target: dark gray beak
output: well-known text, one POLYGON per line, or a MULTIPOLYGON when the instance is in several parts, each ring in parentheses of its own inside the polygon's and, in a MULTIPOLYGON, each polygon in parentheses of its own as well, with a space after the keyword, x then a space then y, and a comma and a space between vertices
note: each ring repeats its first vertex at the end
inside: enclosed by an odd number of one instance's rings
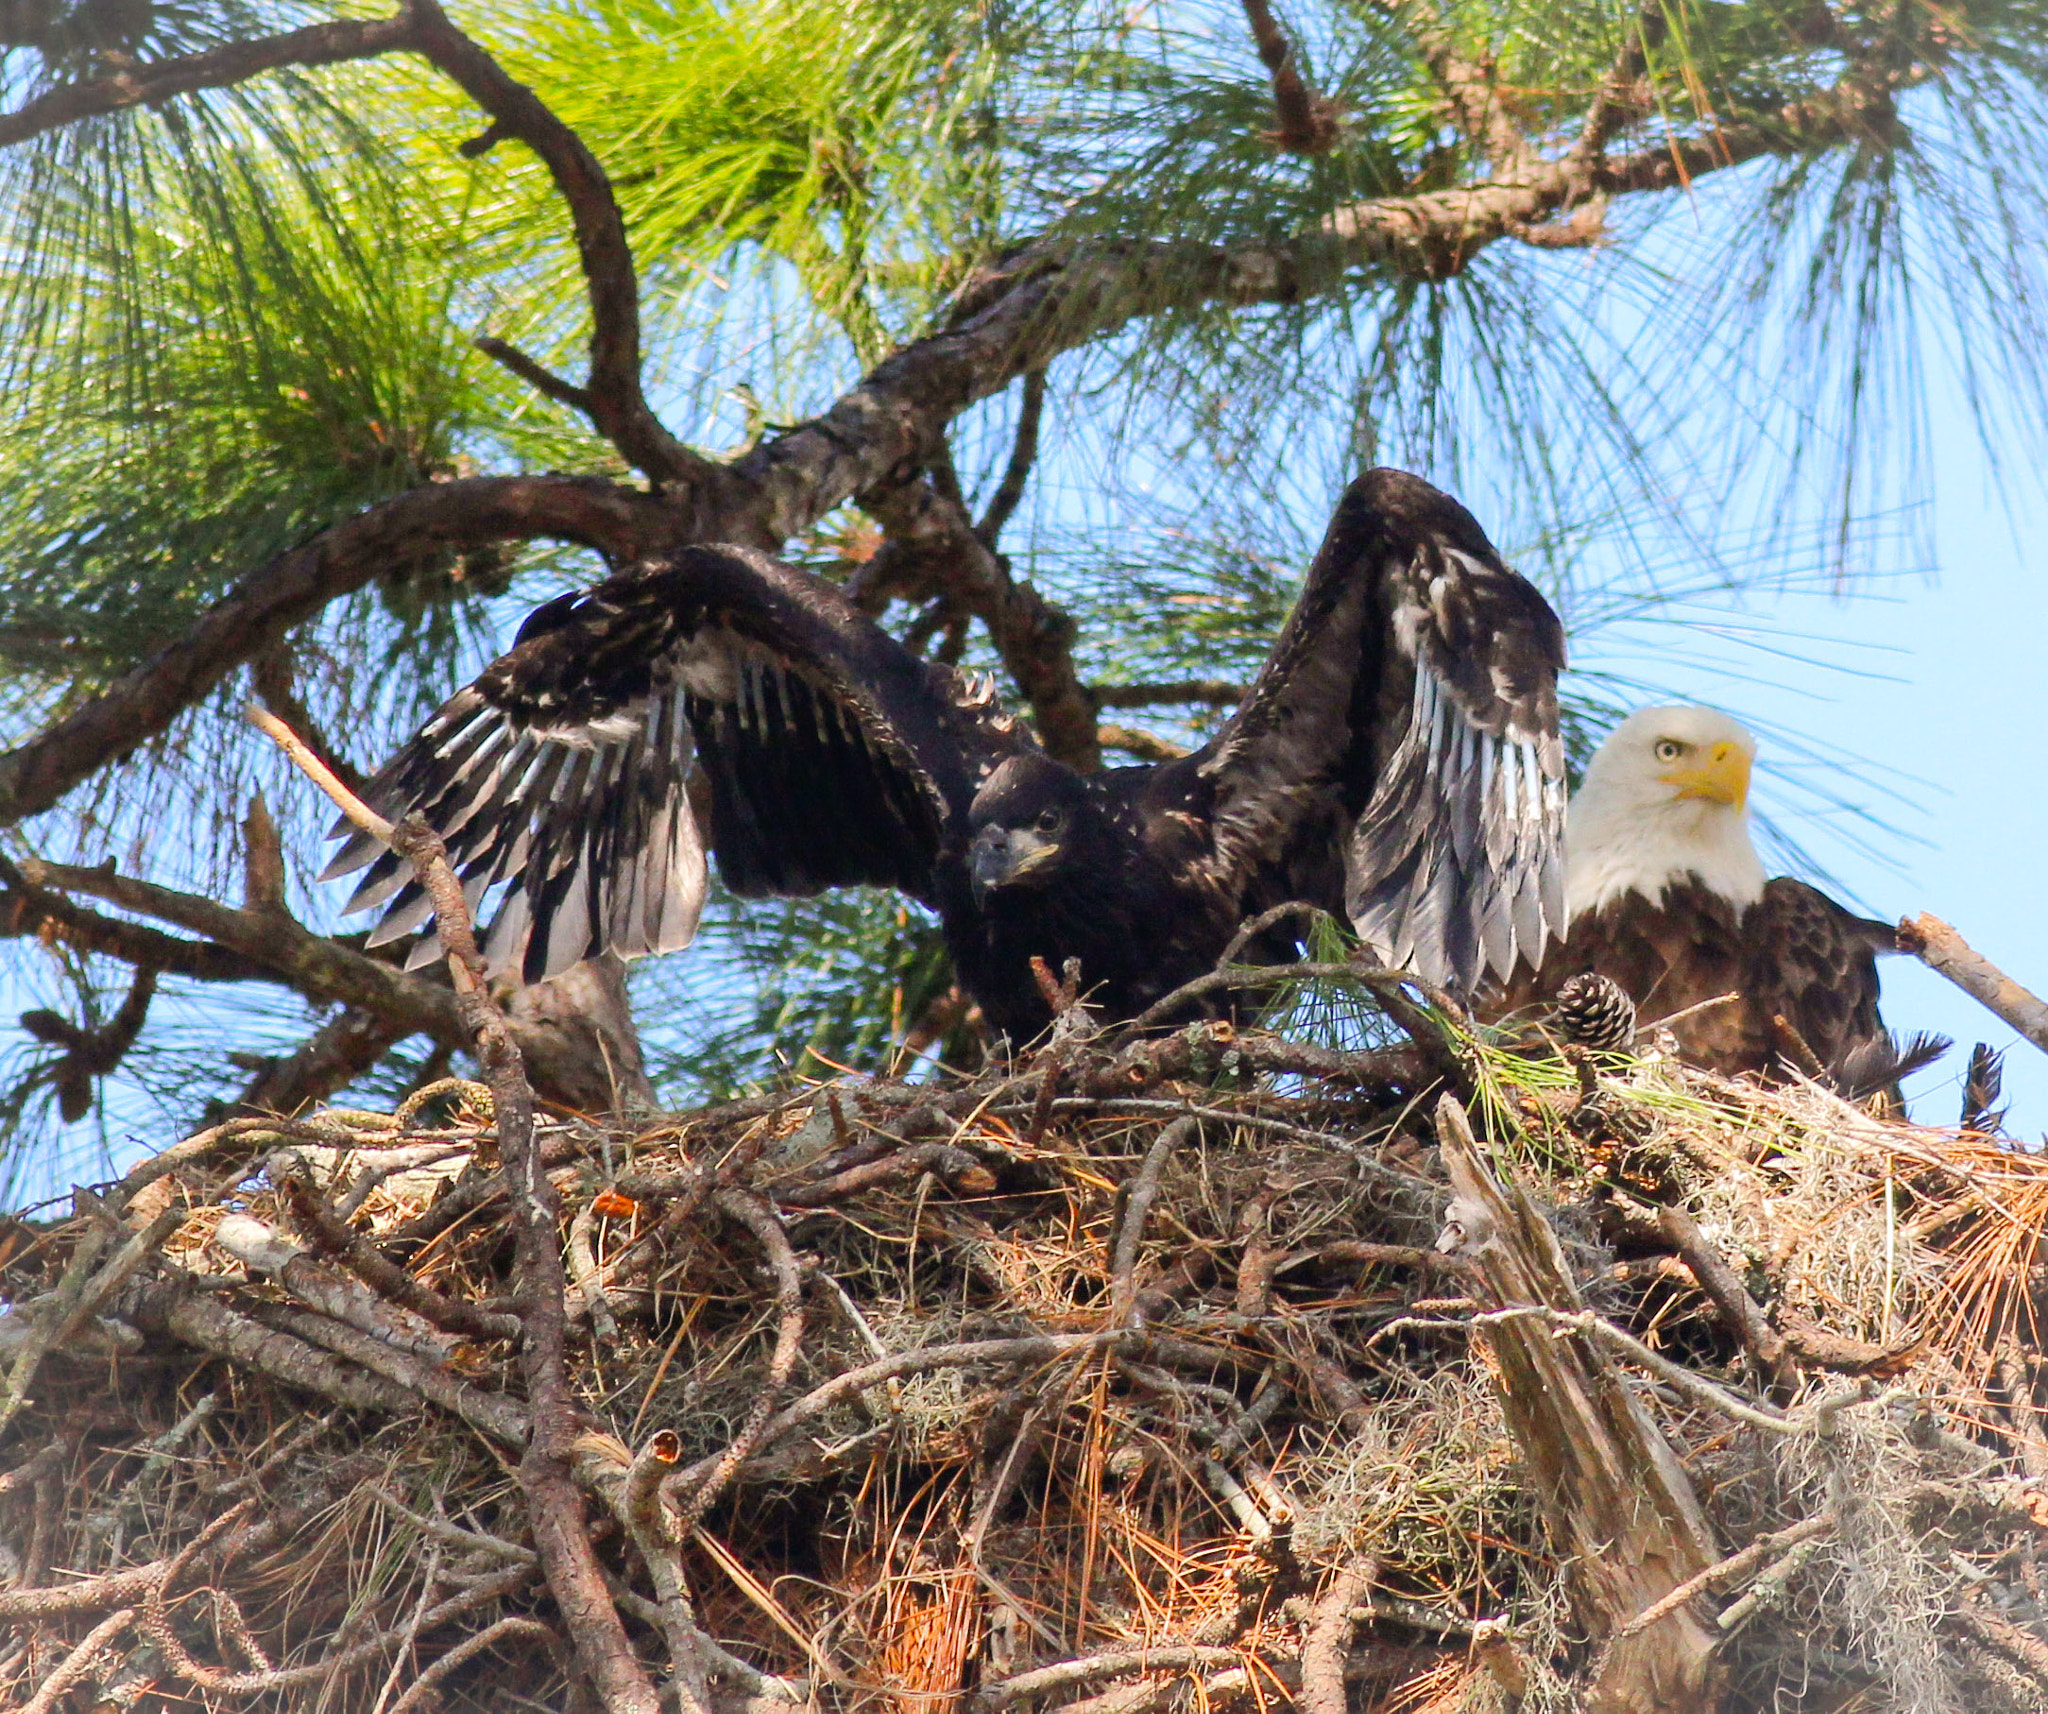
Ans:
POLYGON ((999 827, 991 826, 983 829, 974 838, 969 851, 969 874, 971 889, 977 906, 984 904, 988 891, 1001 885, 1009 878, 1011 867, 1007 832, 999 827))
POLYGON ((969 881, 977 905, 984 904, 988 892, 1013 883, 1052 860, 1060 850, 1057 842, 1028 829, 1007 829, 994 825, 983 828, 974 838, 969 849, 969 881))

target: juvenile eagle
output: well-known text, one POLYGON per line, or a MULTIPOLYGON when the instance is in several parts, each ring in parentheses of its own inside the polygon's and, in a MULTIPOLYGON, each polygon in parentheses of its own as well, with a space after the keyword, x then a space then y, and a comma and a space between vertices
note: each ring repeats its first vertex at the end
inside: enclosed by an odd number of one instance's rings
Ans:
POLYGON ((1854 915, 1815 889, 1790 877, 1767 878, 1750 833, 1748 798, 1756 741, 1740 724, 1710 708, 1640 709, 1620 723, 1596 752, 1569 807, 1566 859, 1568 930, 1533 973, 1523 972, 1503 990, 1499 1010, 1518 1009, 1555 998, 1570 979, 1589 972, 1611 978, 1635 1001, 1640 1027, 1668 1020, 1683 1058, 1724 1074, 1780 1074, 1788 1063, 1810 1072, 1803 1049, 1845 1094, 1873 1093, 1934 1056, 1947 1044, 1917 1037, 1902 1060, 1879 1015, 1877 957, 1896 948, 1891 927, 1854 915))
MULTIPOLYGON (((1560 849, 1565 793, 1554 689, 1565 651, 1559 622, 1535 589, 1507 567, 1464 507, 1412 475, 1381 468, 1345 492, 1295 609, 1242 705, 1209 743, 1183 760, 1083 776, 1055 761, 951 671, 918 660, 827 582, 737 546, 689 547, 543 605, 527 618, 512 649, 442 708, 365 790, 385 815, 417 814, 442 834, 474 908, 498 896, 485 957, 538 981, 606 948, 625 957, 677 949, 691 940, 705 895, 707 845, 736 894, 797 896, 858 883, 895 887, 936 911, 960 979, 994 1027, 1022 1041, 1049 1022, 1029 961, 1079 959, 1083 990, 1109 1017, 1128 1018, 1211 966, 1248 916, 1293 899, 1344 912, 1366 940, 1425 979, 1464 994, 1537 958, 1564 919, 1560 849)), ((327 872, 368 870, 348 909, 391 903, 372 944, 420 929, 430 906, 398 858, 355 835, 327 872)), ((412 953, 415 966, 439 955, 431 936, 412 953)))

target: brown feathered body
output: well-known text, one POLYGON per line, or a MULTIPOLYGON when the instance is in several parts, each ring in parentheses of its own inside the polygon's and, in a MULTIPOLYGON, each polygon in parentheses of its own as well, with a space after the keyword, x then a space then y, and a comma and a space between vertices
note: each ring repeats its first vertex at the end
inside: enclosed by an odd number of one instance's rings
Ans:
POLYGON ((1802 1046, 1831 1078, 1855 1072, 1875 1042, 1888 1042, 1879 1010, 1878 953, 1891 947, 1887 925, 1853 915, 1811 887, 1785 876, 1767 882, 1758 901, 1744 908, 1689 875, 1670 884, 1657 901, 1631 890, 1579 916, 1536 971, 1521 970, 1500 1000, 1503 1011, 1541 1010, 1573 976, 1594 972, 1616 982, 1636 1003, 1638 1029, 1668 1026, 1685 1061, 1727 1075, 1770 1074, 1800 1059, 1802 1046))

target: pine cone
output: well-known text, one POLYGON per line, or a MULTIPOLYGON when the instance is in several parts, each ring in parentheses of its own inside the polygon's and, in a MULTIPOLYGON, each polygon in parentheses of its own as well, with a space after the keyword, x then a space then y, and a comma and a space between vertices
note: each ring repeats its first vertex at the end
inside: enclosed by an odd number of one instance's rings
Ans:
POLYGON ((1636 1032, 1636 1007, 1625 991, 1615 981, 1594 972, 1571 977, 1560 988, 1552 1016, 1552 1025, 1566 1042, 1597 1052, 1623 1052, 1632 1045, 1636 1032))

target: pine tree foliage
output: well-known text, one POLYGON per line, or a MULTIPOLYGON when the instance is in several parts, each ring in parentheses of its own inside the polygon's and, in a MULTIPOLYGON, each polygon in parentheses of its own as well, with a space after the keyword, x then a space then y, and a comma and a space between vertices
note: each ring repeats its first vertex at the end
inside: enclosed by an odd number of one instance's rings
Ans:
MULTIPOLYGON (((1584 633, 1803 572, 1840 576, 1868 561, 1870 507, 1923 479, 1925 361, 1945 362, 1984 400, 1987 441, 2030 461, 2041 421, 2048 7, 2035 0, 1869 6, 1813 0, 1292 0, 1278 12, 1293 90, 1261 63, 1243 5, 1030 0, 522 0, 455 19, 587 146, 612 186, 635 263, 646 396, 687 454, 743 468, 890 358, 1009 291, 1097 270, 1028 326, 1052 358, 953 411, 919 478, 990 524, 1008 568, 1065 610, 1110 761, 1199 742, 1262 657, 1339 483, 1367 460, 1407 463, 1464 492, 1584 633)), ((18 746, 91 700, 277 555, 392 499, 478 475, 562 471, 628 482, 639 453, 598 432, 564 376, 580 374, 592 325, 587 259, 550 167, 406 42, 298 59, 43 126, 44 105, 107 77, 301 29, 381 27, 365 14, 269 1, 0 0, 0 721, 18 746)), ((635 977, 650 1060, 673 1089, 731 1089, 803 1064, 888 1064, 946 989, 930 928, 894 899, 717 907, 704 945, 635 977)), ((599 568, 538 530, 479 547, 423 533, 249 659, 346 761, 367 767, 506 638, 520 608, 599 568)), ((336 902, 308 886, 323 819, 232 717, 251 684, 238 670, 8 839, 11 855, 122 863, 191 893, 230 895, 249 791, 260 787, 282 826, 292 913, 324 932, 336 902)), ((152 1084, 188 1117, 241 1087, 222 1050, 273 1054, 321 1008, 167 974, 141 1041, 108 1085, 122 1113, 152 1084)), ((878 596, 887 624, 922 648, 1008 678, 1013 663, 960 591, 909 583, 878 596)), ((7 955, 22 1002, 113 1015, 130 966, 14 940, 7 955)), ((890 522, 840 499, 799 519, 786 553, 862 588, 890 522)), ((14 1045, 21 1137, 49 1110, 46 1053, 14 1045)), ((409 1076, 430 1051, 415 1041, 374 1077, 409 1076)), ((1628 688, 1588 684, 1578 724, 1628 688)))

